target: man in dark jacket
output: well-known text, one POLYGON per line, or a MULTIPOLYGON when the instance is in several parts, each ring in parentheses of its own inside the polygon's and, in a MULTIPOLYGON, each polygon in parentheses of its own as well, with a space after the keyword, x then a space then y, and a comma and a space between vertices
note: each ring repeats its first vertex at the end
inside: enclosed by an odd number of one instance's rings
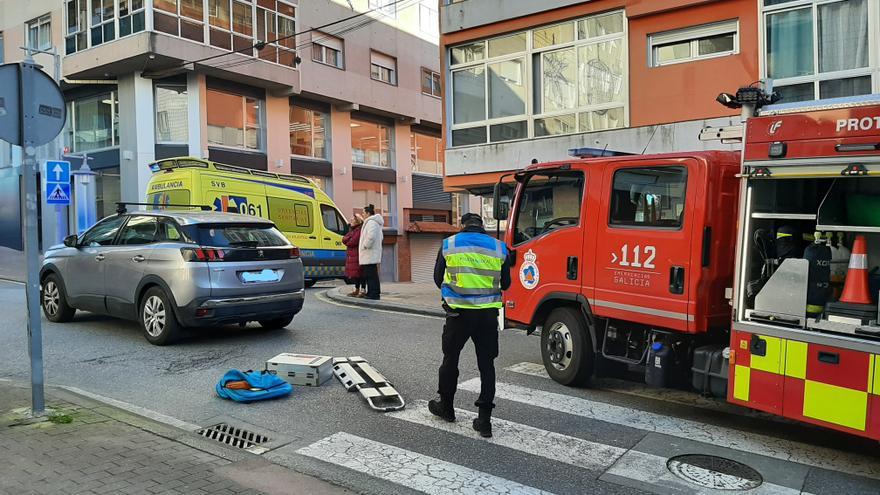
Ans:
POLYGON ((436 261, 434 272, 434 280, 442 295, 444 308, 447 314, 442 336, 443 361, 439 371, 438 400, 431 400, 428 406, 431 413, 451 422, 455 421, 453 401, 459 374, 458 365, 461 351, 469 339, 474 342, 481 382, 481 392, 475 404, 479 410, 479 416, 473 422, 473 428, 484 437, 492 437, 491 412, 494 407, 495 383, 494 359, 498 356, 498 310, 503 306, 502 291, 508 289, 511 282, 507 246, 485 233, 481 216, 470 213, 461 218, 462 229, 460 233, 444 240, 436 261))

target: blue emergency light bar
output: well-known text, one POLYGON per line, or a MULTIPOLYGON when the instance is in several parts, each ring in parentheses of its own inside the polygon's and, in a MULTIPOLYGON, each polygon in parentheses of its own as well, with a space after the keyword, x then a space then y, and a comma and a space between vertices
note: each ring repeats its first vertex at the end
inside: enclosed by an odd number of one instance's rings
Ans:
POLYGON ((568 150, 568 156, 580 158, 588 158, 609 157, 633 155, 633 153, 610 150, 606 148, 596 148, 585 147, 581 148, 573 148, 568 150))

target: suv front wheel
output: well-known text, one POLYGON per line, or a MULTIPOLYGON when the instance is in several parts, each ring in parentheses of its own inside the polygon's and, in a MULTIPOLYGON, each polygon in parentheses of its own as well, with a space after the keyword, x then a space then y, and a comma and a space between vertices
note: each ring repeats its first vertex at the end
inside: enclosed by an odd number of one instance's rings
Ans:
POLYGON ((61 323, 70 321, 73 319, 76 309, 70 306, 67 301, 66 295, 57 275, 53 273, 47 276, 43 281, 41 295, 41 303, 44 314, 49 321, 61 323))
POLYGON ((150 287, 141 299, 139 309, 140 321, 144 331, 145 338, 154 345, 166 345, 172 343, 177 337, 180 329, 180 325, 176 318, 168 297, 160 287, 150 287))

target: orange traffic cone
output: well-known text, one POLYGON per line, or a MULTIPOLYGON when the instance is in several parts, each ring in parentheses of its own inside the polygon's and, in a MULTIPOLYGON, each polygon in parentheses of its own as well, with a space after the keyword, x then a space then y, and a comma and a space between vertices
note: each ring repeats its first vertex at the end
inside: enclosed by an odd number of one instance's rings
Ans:
POLYGON ((867 263, 866 240, 863 235, 858 235, 855 240, 849 262, 848 273, 847 271, 843 292, 839 300, 841 302, 855 304, 872 304, 872 300, 869 289, 867 263))

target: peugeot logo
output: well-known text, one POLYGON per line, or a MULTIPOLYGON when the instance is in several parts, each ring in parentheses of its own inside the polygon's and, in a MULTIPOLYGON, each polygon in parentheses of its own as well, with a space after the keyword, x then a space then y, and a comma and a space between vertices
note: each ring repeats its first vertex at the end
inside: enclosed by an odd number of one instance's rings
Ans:
POLYGON ((257 257, 262 258, 264 257, 264 253, 261 249, 257 251, 257 257))
POLYGON ((769 129, 769 134, 773 135, 777 132, 782 125, 782 121, 776 121, 771 124, 771 125, 769 129))

